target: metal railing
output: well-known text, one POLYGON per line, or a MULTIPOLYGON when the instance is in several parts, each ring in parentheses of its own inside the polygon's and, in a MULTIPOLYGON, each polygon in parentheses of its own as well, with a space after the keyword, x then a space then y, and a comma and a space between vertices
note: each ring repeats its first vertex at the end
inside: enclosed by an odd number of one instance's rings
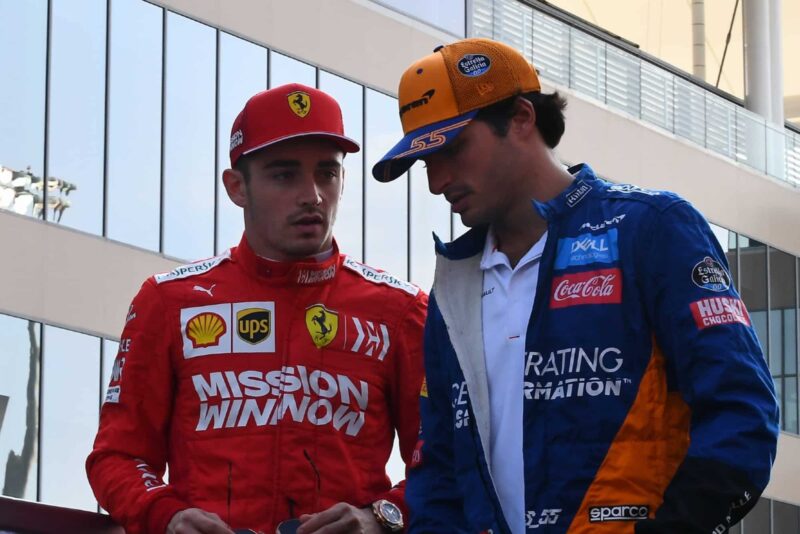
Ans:
POLYGON ((554 15, 552 7, 535 8, 519 0, 472 0, 472 36, 497 39, 517 48, 535 65, 544 80, 570 89, 615 109, 761 172, 784 181, 795 187, 800 187, 800 132, 770 124, 762 117, 744 108, 741 102, 704 83, 670 69, 663 63, 640 52, 623 40, 613 39, 577 20, 569 23, 554 15))

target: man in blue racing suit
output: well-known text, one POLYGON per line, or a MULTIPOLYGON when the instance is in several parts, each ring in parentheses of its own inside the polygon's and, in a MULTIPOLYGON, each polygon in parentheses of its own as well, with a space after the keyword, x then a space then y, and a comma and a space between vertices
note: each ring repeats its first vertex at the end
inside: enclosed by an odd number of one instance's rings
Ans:
POLYGON ((425 161, 431 192, 444 195, 471 231, 450 244, 436 243, 437 265, 425 333, 426 380, 421 392, 422 427, 406 494, 411 511, 410 532, 619 533, 723 534, 752 508, 766 485, 777 445, 778 411, 772 382, 747 311, 732 283, 724 253, 704 218, 686 201, 671 193, 608 183, 583 164, 565 170, 551 153, 564 131, 564 99, 557 94, 542 94, 535 70, 515 49, 487 39, 468 39, 442 47, 413 64, 402 77, 399 89, 400 116, 406 136, 372 169, 376 179, 387 182, 399 176, 419 158, 425 161))

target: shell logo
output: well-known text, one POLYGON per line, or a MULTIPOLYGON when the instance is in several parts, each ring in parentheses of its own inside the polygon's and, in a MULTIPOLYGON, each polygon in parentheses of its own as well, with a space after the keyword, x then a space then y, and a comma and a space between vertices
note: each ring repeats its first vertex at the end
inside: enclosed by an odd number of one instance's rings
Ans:
POLYGON ((209 312, 205 312, 194 317, 187 323, 186 330, 186 335, 191 341, 195 349, 212 346, 218 344, 220 337, 226 333, 227 329, 224 319, 218 314, 209 312))

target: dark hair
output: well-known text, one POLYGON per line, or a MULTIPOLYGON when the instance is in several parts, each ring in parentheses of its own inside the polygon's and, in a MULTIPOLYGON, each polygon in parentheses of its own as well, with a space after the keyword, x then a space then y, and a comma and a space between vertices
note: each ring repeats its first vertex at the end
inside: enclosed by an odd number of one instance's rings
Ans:
POLYGON ((233 168, 241 173, 244 179, 245 184, 249 183, 250 177, 250 159, 248 155, 242 154, 237 160, 233 166, 233 168))
POLYGON ((517 98, 523 98, 531 102, 536 114, 536 125, 546 145, 551 149, 557 146, 565 130, 564 110, 568 102, 557 92, 550 94, 545 94, 538 92, 530 92, 507 98, 484 108, 480 109, 475 119, 487 123, 498 136, 503 137, 507 135, 511 119, 514 114, 514 104, 517 98))

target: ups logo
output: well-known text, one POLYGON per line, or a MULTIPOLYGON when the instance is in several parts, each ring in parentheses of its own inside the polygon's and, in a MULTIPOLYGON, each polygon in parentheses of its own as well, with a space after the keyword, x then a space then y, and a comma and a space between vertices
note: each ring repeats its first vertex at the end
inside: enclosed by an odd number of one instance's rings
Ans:
POLYGON ((271 332, 271 311, 261 308, 248 308, 237 312, 237 333, 240 339, 251 344, 257 344, 268 338, 271 332))

